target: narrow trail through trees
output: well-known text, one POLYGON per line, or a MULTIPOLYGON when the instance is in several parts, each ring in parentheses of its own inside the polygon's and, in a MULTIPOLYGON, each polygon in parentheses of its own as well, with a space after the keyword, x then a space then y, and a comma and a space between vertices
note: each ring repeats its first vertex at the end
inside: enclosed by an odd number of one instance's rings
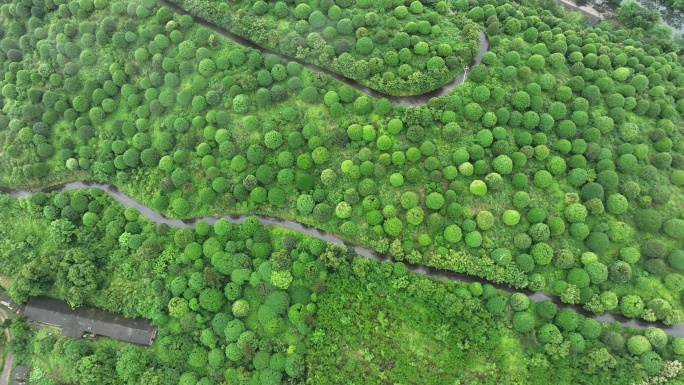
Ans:
MULTIPOLYGON (((10 376, 14 361, 14 355, 7 353, 4 363, 2 372, 0 375, 0 385, 9 385, 10 376)), ((5 310, 0 306, 0 323, 4 322, 5 319, 9 318, 9 316, 5 310)), ((11 337, 9 329, 5 329, 4 333, 7 341, 8 343, 11 337)), ((4 347, 7 348, 8 344, 4 347)))
MULTIPOLYGON (((242 223, 248 216, 256 216, 262 224, 282 227, 294 231, 334 244, 351 248, 358 255, 381 262, 388 260, 393 261, 392 257, 378 253, 368 248, 350 243, 335 235, 296 221, 260 215, 233 215, 229 214, 203 217, 190 219, 177 219, 169 218, 137 201, 111 184, 92 181, 73 181, 39 190, 45 192, 58 192, 90 188, 96 188, 104 191, 113 199, 125 207, 135 208, 143 216, 156 223, 163 223, 175 228, 194 228, 198 222, 205 222, 211 225, 215 224, 219 219, 224 219, 232 223, 242 223)), ((521 292, 527 295, 531 300, 538 301, 549 300, 557 304, 559 308, 568 308, 578 313, 605 323, 619 322, 623 327, 632 327, 636 329, 644 329, 648 327, 657 327, 674 337, 684 337, 684 323, 673 325, 665 325, 659 322, 649 322, 607 313, 598 317, 579 306, 562 303, 559 298, 542 292, 534 292, 524 289, 515 289, 503 284, 494 283, 483 278, 421 265, 405 263, 409 271, 414 273, 434 278, 462 282, 479 282, 483 284, 490 284, 500 290, 511 292, 521 292)), ((0 185, 0 194, 6 194, 13 198, 29 197, 38 191, 8 189, 0 185)))
MULTIPOLYGON (((358 90, 370 96, 378 99, 382 98, 386 98, 395 106, 400 105, 406 107, 413 107, 425 105, 432 98, 442 96, 448 93, 453 89, 465 81, 467 69, 463 71, 448 83, 432 91, 420 95, 406 96, 393 96, 384 94, 363 85, 351 79, 322 67, 280 53, 261 46, 197 16, 190 13, 176 4, 169 0, 157 0, 160 5, 167 7, 176 13, 181 15, 190 14, 195 22, 197 24, 210 29, 239 44, 245 46, 258 50, 264 54, 273 54, 284 60, 297 62, 309 70, 317 72, 322 72, 343 83, 353 87, 358 90)), ((468 66, 470 67, 480 63, 484 54, 489 50, 489 41, 483 32, 479 30, 479 36, 480 40, 479 49, 475 57, 468 66)))

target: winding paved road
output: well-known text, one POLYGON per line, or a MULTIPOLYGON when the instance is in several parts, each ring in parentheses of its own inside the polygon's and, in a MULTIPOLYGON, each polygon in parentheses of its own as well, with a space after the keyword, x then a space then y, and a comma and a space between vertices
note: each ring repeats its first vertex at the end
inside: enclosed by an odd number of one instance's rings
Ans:
MULTIPOLYGON (((343 83, 349 85, 362 92, 374 98, 386 98, 394 105, 400 105, 406 107, 412 107, 425 105, 432 98, 444 95, 465 81, 466 74, 465 70, 459 74, 451 81, 435 90, 420 95, 406 96, 395 96, 387 95, 372 89, 361 84, 356 81, 322 67, 283 54, 261 46, 251 41, 244 38, 193 14, 191 14, 195 23, 204 27, 208 28, 241 45, 249 47, 260 51, 264 54, 273 54, 284 60, 297 62, 309 70, 317 72, 322 72, 343 83)), ((470 67, 481 62, 483 56, 489 49, 489 42, 485 34, 479 30, 480 43, 478 52, 469 65, 470 67)), ((167 7, 176 13, 182 15, 191 13, 169 0, 156 0, 161 5, 167 7)))
MULTIPOLYGON (((535 292, 525 289, 516 290, 506 285, 494 283, 483 278, 425 266, 404 262, 409 270, 414 273, 440 279, 462 282, 479 282, 483 284, 490 284, 500 290, 511 292, 521 292, 525 294, 532 300, 538 301, 549 300, 557 304, 559 308, 569 308, 576 312, 605 323, 618 322, 623 326, 629 326, 639 330, 648 327, 658 327, 673 337, 684 337, 684 323, 673 325, 667 325, 657 322, 649 322, 607 313, 601 316, 595 316, 579 306, 562 303, 559 298, 542 292, 535 292)), ((143 216, 156 223, 164 223, 172 227, 183 228, 194 228, 195 224, 201 221, 214 225, 218 219, 224 219, 234 223, 242 223, 248 215, 220 215, 189 219, 177 219, 169 218, 140 203, 111 184, 91 181, 73 181, 43 189, 38 191, 49 192, 66 191, 87 188, 96 188, 102 190, 125 207, 135 208, 143 216)), ((334 244, 352 248, 358 255, 378 261, 392 260, 391 256, 380 254, 362 246, 349 243, 337 236, 308 225, 294 221, 260 215, 255 215, 262 224, 283 227, 334 244)), ((8 189, 0 186, 0 192, 15 198, 29 197, 36 191, 8 189)))
MULTIPOLYGON (((435 90, 421 95, 407 96, 393 96, 384 94, 327 69, 280 53, 261 46, 195 15, 192 15, 196 23, 212 30, 237 43, 260 51, 264 54, 273 54, 284 60, 297 62, 309 70, 326 73, 335 79, 375 98, 386 98, 395 105, 408 107, 425 105, 431 98, 444 95, 465 81, 466 71, 462 72, 450 82, 435 90)), ((146 218, 176 227, 191 227, 198 221, 204 221, 213 225, 220 217, 208 217, 189 220, 170 219, 137 202, 111 185, 91 182, 70 182, 50 189, 70 190, 89 186, 102 189, 123 205, 137 208, 146 218)), ((371 250, 358 245, 352 245, 335 236, 310 226, 293 221, 257 215, 262 223, 280 226, 318 238, 330 243, 352 247, 357 254, 380 261, 391 259, 391 257, 379 254, 371 250)), ((669 326, 659 323, 650 323, 640 320, 630 319, 617 315, 605 314, 601 316, 594 316, 578 306, 570 306, 545 293, 525 291, 532 300, 550 300, 562 307, 571 308, 578 312, 603 322, 619 321, 622 325, 642 329, 649 326, 658 326, 673 336, 684 337, 684 324, 669 326)), ((419 265, 408 264, 409 271, 442 279, 466 282, 478 281, 491 284, 502 290, 513 291, 510 287, 466 275, 419 265)), ((483 56, 489 49, 489 42, 483 31, 478 31, 480 38, 479 51, 470 64, 472 66, 481 62, 483 56)), ((165 6, 179 15, 191 14, 170 0, 157 0, 160 5, 165 6)), ((241 223, 247 215, 228 215, 223 218, 235 223, 241 223)), ((12 195, 17 196, 30 195, 30 191, 12 191, 12 195)))

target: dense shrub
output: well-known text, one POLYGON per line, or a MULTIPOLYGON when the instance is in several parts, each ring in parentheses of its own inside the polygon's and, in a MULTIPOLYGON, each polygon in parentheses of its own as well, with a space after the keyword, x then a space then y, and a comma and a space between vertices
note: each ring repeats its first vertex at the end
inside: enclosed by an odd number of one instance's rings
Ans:
POLYGON ((583 200, 587 201, 591 199, 596 198, 602 200, 604 196, 604 187, 598 183, 592 182, 584 185, 581 190, 581 195, 583 200))
POLYGON ((460 241, 462 236, 462 232, 460 228, 456 225, 449 225, 444 231, 444 239, 448 242, 452 243, 456 243, 460 241))
POLYGON ((470 192, 474 195, 480 196, 484 196, 487 192, 487 186, 484 181, 478 180, 474 180, 470 185, 470 192))
POLYGON ((639 230, 655 233, 659 231, 662 226, 663 222, 662 215, 658 211, 651 209, 645 209, 639 211, 635 216, 636 223, 639 230))
POLYGON ((684 251, 680 250, 675 250, 668 255, 668 262, 670 266, 676 269, 680 270, 684 270, 684 251))
POLYGON ((535 309, 537 314, 540 318, 548 321, 553 320, 557 313, 557 305, 549 300, 545 300, 536 304, 535 309))
POLYGON ((585 243, 588 248, 592 251, 597 253, 601 253, 608 249, 610 243, 608 235, 602 232, 595 232, 590 233, 588 237, 585 239, 585 243))
POLYGON ((388 219, 384 221, 383 226, 384 231, 389 235, 395 237, 399 235, 401 233, 403 226, 402 221, 395 217, 388 219))
POLYGON ((492 213, 488 211, 484 210, 478 213, 476 217, 476 221, 478 226, 481 230, 487 230, 493 227, 494 225, 494 217, 492 213))
POLYGON ((531 250, 531 254, 536 264, 544 266, 544 265, 548 265, 551 261, 553 257, 553 250, 549 244, 541 242, 534 245, 531 250))
POLYGON ((434 210, 438 210, 444 206, 445 200, 441 193, 434 192, 427 195, 425 203, 427 208, 434 210))
POLYGON ((620 301, 620 308, 623 314, 628 317, 637 317, 642 314, 644 309, 644 305, 643 301, 639 296, 635 295, 625 295, 620 301))
POLYGON ((556 325, 549 323, 542 326, 539 330, 538 336, 542 343, 558 344, 563 341, 563 337, 560 331, 556 325))
POLYGON ((629 338, 627 345, 629 352, 633 355, 637 356, 641 355, 646 352, 651 350, 651 345, 647 338, 639 335, 636 335, 629 338))
POLYGON ((511 306, 514 310, 518 312, 522 311, 527 310, 530 304, 530 300, 529 299, 525 294, 521 293, 515 293, 511 295, 510 302, 511 306))
POLYGON ((602 324, 599 322, 591 318, 582 318, 580 322, 579 329, 578 329, 581 334, 585 338, 589 340, 597 339, 601 335, 602 331, 602 324))
POLYGON ((608 276, 608 269, 603 263, 599 262, 593 262, 586 265, 585 268, 586 271, 591 280, 592 284, 599 284, 607 280, 608 276))
POLYGON ((555 323, 558 326, 564 331, 573 331, 577 329, 579 325, 579 315, 574 311, 570 309, 563 309, 556 314, 555 323))
POLYGON ((517 331, 521 333, 527 333, 533 330, 535 325, 535 316, 528 312, 516 312, 513 316, 513 328, 517 331))
POLYGON ((678 239, 684 239, 684 220, 675 218, 669 220, 664 223, 663 228, 664 232, 671 237, 678 239))
POLYGON ((520 220, 520 215, 518 211, 514 210, 506 210, 503 214, 502 219, 505 224, 509 226, 513 226, 518 224, 520 220))
POLYGON ((567 279, 567 283, 574 285, 579 288, 583 288, 588 286, 590 282, 590 278, 587 272, 584 269, 574 268, 568 272, 567 279))
POLYGON ((492 163, 492 166, 496 172, 502 175, 507 175, 512 172, 513 164, 511 158, 506 155, 500 155, 494 159, 492 163))
POLYGON ((587 208, 583 205, 579 203, 572 203, 565 207, 564 213, 566 220, 572 223, 584 222, 586 218, 588 213, 587 208))
POLYGON ((632 272, 631 266, 625 262, 621 261, 616 261, 610 266, 609 273, 609 278, 613 281, 618 283, 622 283, 626 282, 631 278, 632 272))
POLYGON ((620 194, 611 194, 607 200, 607 207, 609 212, 617 215, 622 214, 626 211, 628 207, 628 203, 627 198, 620 194))
POLYGON ((467 234, 466 233, 465 239, 466 245, 472 248, 475 248, 480 247, 481 243, 482 245, 483 238, 480 232, 478 231, 472 231, 467 234))

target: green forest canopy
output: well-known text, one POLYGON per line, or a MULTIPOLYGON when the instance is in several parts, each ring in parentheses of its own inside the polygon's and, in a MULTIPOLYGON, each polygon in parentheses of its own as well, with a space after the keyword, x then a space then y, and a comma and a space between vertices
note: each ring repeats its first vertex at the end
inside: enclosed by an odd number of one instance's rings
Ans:
MULTIPOLYGON (((684 75, 678 47, 668 36, 626 29, 604 21, 591 29, 551 4, 456 2, 453 18, 474 34, 480 27, 490 37, 491 49, 470 71, 466 82, 449 93, 414 108, 395 107, 386 99, 375 99, 316 71, 236 44, 151 1, 15 1, 0 5, 0 181, 7 186, 40 187, 71 179, 94 179, 112 182, 150 207, 177 218, 222 212, 259 214, 295 218, 404 261, 457 271, 556 295, 565 303, 578 304, 597 314, 612 310, 631 317, 674 324, 682 320, 684 218, 681 210, 684 158, 681 135, 684 75)), ((143 280, 136 289, 127 277, 141 273, 134 265, 168 245, 151 241, 137 255, 145 240, 133 211, 122 222, 84 193, 37 197, 22 237, 5 240, 6 271, 16 277, 11 293, 18 299, 44 292, 78 304, 95 295, 104 295, 97 306, 154 319, 171 311, 144 287, 152 284, 159 291, 168 284, 162 279, 143 280), (126 271, 115 286, 102 286, 110 277, 98 271, 102 249, 126 245, 117 260, 126 271), (84 230, 100 223, 108 242, 101 244, 84 230), (38 235, 48 230, 53 250, 38 235), (24 278, 19 277, 21 266, 31 266, 24 278)), ((214 254, 205 255, 198 242, 189 241, 180 255, 200 271, 214 254)), ((227 304, 214 290, 203 295, 206 311, 227 304)), ((630 350, 644 360, 654 358, 639 338, 630 350)), ((358 60, 368 47, 354 45, 346 63, 358 60)), ((287 286, 290 277, 279 272, 270 285, 287 286)), ((427 2, 420 13, 448 15, 427 2)), ((363 6, 348 9, 351 22, 358 15, 369 13, 363 6)), ((414 3, 392 6, 391 13, 410 11, 414 3)), ((268 20, 269 7, 261 19, 244 10, 245 20, 268 20)), ((423 50, 422 40, 408 38, 412 50, 423 50)), ((393 28, 415 35, 408 21, 393 28)), ((282 20, 304 15, 297 5, 282 20)), ((236 279, 247 282, 252 274, 241 270, 236 279)), ((174 313, 183 314, 183 301, 175 301, 174 313)), ((257 249, 266 260, 269 249, 257 249)), ((305 60, 318 61, 318 53, 305 60)), ((242 301, 237 313, 246 312, 242 301)))
POLYGON ((150 222, 132 209, 122 207, 100 189, 84 189, 63 193, 39 194, 17 200, 0 195, 0 234, 3 243, 0 272, 16 277, 9 293, 17 299, 45 294, 118 312, 130 317, 145 316, 160 327, 153 347, 144 348, 106 339, 70 339, 44 328, 36 332, 23 321, 12 322, 9 349, 21 363, 32 365, 31 377, 43 385, 64 381, 110 384, 129 383, 191 384, 246 383, 272 384, 313 382, 320 383, 395 381, 441 383, 509 380, 518 384, 566 382, 576 379, 624 384, 656 375, 681 378, 684 339, 668 337, 661 329, 651 328, 641 331, 597 322, 548 301, 534 302, 521 293, 508 294, 488 285, 449 282, 409 273, 403 262, 378 262, 356 255, 352 251, 281 228, 264 226, 253 216, 238 225, 220 219, 213 227, 201 221, 193 228, 178 229, 150 222), (47 220, 43 214, 52 202, 65 199, 85 201, 89 208, 82 224, 65 219, 47 220))

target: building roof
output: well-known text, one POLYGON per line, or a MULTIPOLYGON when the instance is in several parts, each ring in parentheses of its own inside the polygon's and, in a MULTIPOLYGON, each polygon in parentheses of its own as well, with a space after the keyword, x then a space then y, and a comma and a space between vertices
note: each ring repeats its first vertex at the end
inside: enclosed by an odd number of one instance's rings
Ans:
POLYGON ((4 306, 8 308, 15 313, 19 314, 23 314, 23 311, 24 305, 16 304, 2 288, 0 288, 0 305, 4 306))
POLYGON ((25 382, 28 378, 28 376, 30 368, 26 366, 18 365, 19 366, 15 366, 12 372, 12 377, 13 382, 25 382))
POLYGON ((601 17, 586 11, 575 5, 567 3, 566 1, 560 1, 559 3, 564 7, 566 11, 571 12, 579 12, 588 19, 588 25, 591 27, 595 26, 599 22, 601 21, 601 17))
POLYGON ((26 306, 24 315, 34 321, 60 327, 64 336, 75 338, 81 338, 85 332, 103 336, 122 341, 143 345, 151 345, 156 334, 157 328, 151 325, 149 321, 141 318, 134 319, 122 317, 121 315, 87 307, 81 307, 73 309, 65 302, 46 297, 32 297, 26 306))

